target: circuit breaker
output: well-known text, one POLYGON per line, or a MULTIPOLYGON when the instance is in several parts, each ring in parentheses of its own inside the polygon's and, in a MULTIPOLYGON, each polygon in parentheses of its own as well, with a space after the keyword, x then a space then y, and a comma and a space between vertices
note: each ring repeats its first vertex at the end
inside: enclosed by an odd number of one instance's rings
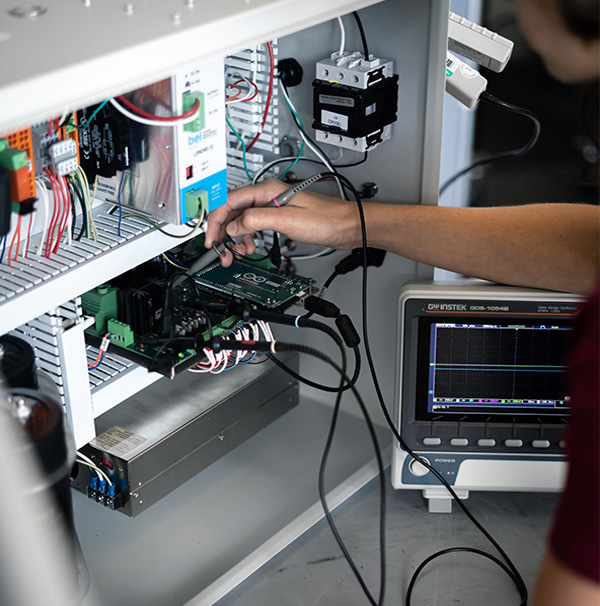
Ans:
POLYGON ((398 90, 398 75, 393 74, 393 61, 370 56, 366 58, 359 52, 345 52, 341 54, 335 52, 328 58, 316 63, 316 78, 313 82, 313 124, 317 141, 361 152, 370 150, 391 137, 391 124, 397 120, 398 90))

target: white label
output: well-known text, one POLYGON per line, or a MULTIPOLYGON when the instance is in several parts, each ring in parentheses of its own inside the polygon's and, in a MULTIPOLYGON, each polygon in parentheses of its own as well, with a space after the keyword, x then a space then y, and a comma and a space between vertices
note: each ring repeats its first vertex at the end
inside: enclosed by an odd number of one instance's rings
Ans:
POLYGON ((96 191, 95 192, 97 197, 102 200, 113 201, 117 201, 117 184, 114 179, 112 180, 108 178, 102 177, 98 177, 97 183, 94 191, 93 185, 92 187, 92 192, 96 191))
POLYGON ((371 104, 373 105, 368 106, 365 110, 365 116, 368 116, 376 112, 376 103, 371 104))
POLYGON ((330 95, 319 94, 319 102, 325 104, 330 105, 334 105, 346 107, 354 107, 355 103, 354 99, 350 97, 342 97, 330 95))
POLYGON ((343 130, 348 130, 348 124, 349 120, 347 116, 342 115, 332 112, 326 110, 322 110, 321 115, 321 123, 325 125, 332 126, 339 128, 343 130))
POLYGON ((117 456, 123 456, 147 440, 146 438, 118 426, 114 426, 90 441, 91 445, 98 449, 117 456))

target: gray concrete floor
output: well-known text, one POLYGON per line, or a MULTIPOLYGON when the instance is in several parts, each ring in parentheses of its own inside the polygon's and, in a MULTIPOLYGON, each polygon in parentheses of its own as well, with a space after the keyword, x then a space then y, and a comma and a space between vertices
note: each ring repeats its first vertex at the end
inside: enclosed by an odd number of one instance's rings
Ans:
MULTIPOLYGON (((326 521, 322 520, 217 603, 218 606, 361 606, 368 603, 335 541, 326 521)), ((389 487, 387 498, 387 587, 385 604, 403 605, 409 579, 416 567, 428 556, 438 550, 455 546, 476 547, 497 556, 495 550, 455 505, 451 514, 430 514, 419 491, 395 491, 389 487)), ((557 500, 557 495, 536 493, 473 493, 466 502, 471 511, 509 554, 531 591, 544 549, 548 529, 557 500)), ((422 573, 412 596, 412 606, 478 605, 513 606, 519 603, 517 592, 511 580, 495 564, 480 556, 465 553, 448 555, 431 563, 422 573)), ((354 557, 372 593, 377 596, 379 571, 378 546, 378 482, 373 480, 336 510, 334 516, 346 545, 354 557)))

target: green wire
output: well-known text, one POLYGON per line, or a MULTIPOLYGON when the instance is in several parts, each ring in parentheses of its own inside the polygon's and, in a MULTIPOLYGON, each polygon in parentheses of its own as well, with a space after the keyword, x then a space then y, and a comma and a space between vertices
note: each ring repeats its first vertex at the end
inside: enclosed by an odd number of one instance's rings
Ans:
POLYGON ((252 182, 253 178, 249 171, 247 166, 246 153, 246 146, 241 136, 240 135, 231 123, 228 117, 226 117, 226 122, 229 127, 242 145, 243 151, 243 161, 244 169, 249 180, 252 182))
POLYGON ((281 179, 286 173, 292 169, 301 158, 303 154, 304 150, 305 144, 304 140, 302 140, 302 144, 298 155, 294 161, 287 167, 285 171, 278 175, 278 178, 281 179))
POLYGON ((76 125, 72 122, 67 123, 69 127, 75 128, 78 130, 84 130, 89 127, 90 123, 103 107, 108 103, 110 99, 107 99, 101 103, 91 115, 87 121, 85 126, 80 126, 76 125))
MULTIPOLYGON (((302 144, 299 153, 297 157, 291 165, 282 173, 277 177, 281 179, 286 173, 292 169, 302 156, 304 151, 305 146, 305 142, 302 138, 302 144)), ((304 127, 300 118, 297 113, 289 102, 286 95, 283 95, 284 100, 289 110, 293 114, 301 128, 302 131, 304 131, 304 127)))

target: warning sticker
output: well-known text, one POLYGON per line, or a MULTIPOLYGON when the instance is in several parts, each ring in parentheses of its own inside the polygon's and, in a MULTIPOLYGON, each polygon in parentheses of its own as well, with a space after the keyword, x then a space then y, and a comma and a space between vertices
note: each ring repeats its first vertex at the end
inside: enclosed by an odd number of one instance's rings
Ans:
POLYGON ((118 426, 114 426, 90 441, 90 445, 98 449, 117 456, 123 456, 147 440, 145 438, 130 431, 118 426))

